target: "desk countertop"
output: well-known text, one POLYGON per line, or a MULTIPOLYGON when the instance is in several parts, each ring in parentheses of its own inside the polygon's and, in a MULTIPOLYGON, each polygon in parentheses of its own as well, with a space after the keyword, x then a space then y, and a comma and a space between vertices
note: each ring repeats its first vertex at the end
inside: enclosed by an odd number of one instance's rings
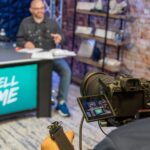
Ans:
POLYGON ((13 48, 13 43, 0 42, 0 64, 4 64, 16 62, 31 61, 36 61, 40 59, 31 59, 31 54, 27 53, 20 53, 16 52, 14 46, 13 48))

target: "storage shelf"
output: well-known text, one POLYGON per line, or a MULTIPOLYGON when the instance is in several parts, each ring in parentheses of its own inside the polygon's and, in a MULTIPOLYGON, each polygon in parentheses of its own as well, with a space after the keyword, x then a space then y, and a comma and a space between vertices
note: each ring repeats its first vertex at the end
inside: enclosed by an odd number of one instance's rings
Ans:
MULTIPOLYGON (((75 58, 77 61, 90 65, 94 66, 98 68, 101 68, 102 70, 102 64, 98 63, 99 62, 94 61, 90 58, 88 58, 80 56, 77 55, 75 58)), ((117 70, 112 70, 108 69, 111 67, 108 67, 106 64, 104 67, 104 70, 108 72, 115 73, 120 72, 117 70)))
MULTIPOLYGON (((85 10, 81 10, 77 9, 76 12, 79 13, 89 15, 98 16, 101 17, 99 16, 103 17, 106 17, 108 15, 106 13, 102 12, 94 12, 85 10)), ((115 19, 124 19, 125 21, 126 17, 125 15, 117 15, 109 14, 109 17, 115 19)))
MULTIPOLYGON (((123 22, 126 21, 127 17, 127 15, 121 14, 111 14, 108 12, 89 11, 90 10, 77 9, 77 2, 82 0, 75 0, 75 4, 76 4, 74 8, 75 12, 74 21, 73 41, 73 45, 72 50, 74 50, 75 44, 75 38, 77 37, 82 40, 83 39, 91 39, 103 44, 103 49, 101 50, 104 61, 107 55, 107 51, 106 53, 107 46, 112 46, 116 49, 117 49, 116 53, 117 55, 116 59, 119 59, 121 50, 122 49, 124 45, 128 43, 128 39, 122 42, 116 42, 116 41, 112 39, 108 39, 108 38, 105 33, 105 37, 101 37, 97 34, 96 36, 94 33, 90 34, 76 33, 75 30, 77 25, 76 20, 77 22, 77 15, 82 15, 83 18, 86 14, 87 15, 86 19, 88 24, 88 28, 91 24, 91 19, 93 19, 93 17, 92 18, 88 16, 96 16, 95 17, 96 20, 99 17, 104 17, 105 21, 105 28, 104 28, 107 32, 109 29, 109 20, 112 19, 112 21, 120 20, 120 24, 119 28, 117 25, 118 30, 122 30, 123 28, 123 22)), ((92 66, 99 69, 112 75, 117 75, 120 70, 121 64, 117 63, 114 65, 111 63, 105 63, 102 61, 96 62, 98 61, 93 61, 92 58, 85 58, 87 57, 76 55, 78 56, 74 57, 76 63, 84 64, 86 66, 92 66)), ((79 75, 76 75, 76 74, 72 76, 72 81, 74 81, 76 83, 81 83, 82 79, 80 77, 80 71, 79 73, 78 71, 79 75)), ((87 72, 89 68, 85 67, 84 73, 86 73, 87 72)), ((92 27, 96 29, 96 25, 92 24, 94 25, 92 27)), ((81 73, 83 77, 83 75, 85 74, 81 73)), ((109 2, 108 5, 109 7, 109 2)))
POLYGON ((81 56, 76 56, 75 59, 79 61, 93 66, 101 68, 102 67, 99 63, 98 65, 98 62, 94 61, 90 58, 83 57, 81 56))
MULTIPOLYGON (((86 35, 88 34, 83 34, 79 33, 81 34, 77 33, 75 35, 81 38, 88 39, 93 39, 100 42, 104 43, 104 40, 106 39, 99 37, 95 36, 91 34, 86 35)), ((117 47, 118 46, 122 46, 128 42, 123 42, 119 44, 118 45, 115 41, 108 39, 107 38, 106 44, 117 47)))

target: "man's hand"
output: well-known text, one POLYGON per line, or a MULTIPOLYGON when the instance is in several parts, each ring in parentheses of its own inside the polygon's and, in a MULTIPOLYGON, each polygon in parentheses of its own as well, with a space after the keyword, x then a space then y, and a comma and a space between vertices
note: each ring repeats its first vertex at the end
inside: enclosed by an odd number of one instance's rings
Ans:
POLYGON ((52 38, 53 37, 55 44, 59 44, 61 42, 62 38, 60 34, 51 34, 52 38))
POLYGON ((35 45, 31 42, 29 41, 25 43, 24 47, 28 49, 36 48, 35 47, 35 45))

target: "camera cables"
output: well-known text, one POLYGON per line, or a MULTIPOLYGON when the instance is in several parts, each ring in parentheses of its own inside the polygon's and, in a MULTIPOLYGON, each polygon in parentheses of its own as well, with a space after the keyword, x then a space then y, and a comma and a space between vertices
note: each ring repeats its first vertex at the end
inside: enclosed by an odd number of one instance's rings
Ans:
MULTIPOLYGON (((84 120, 84 116, 82 116, 80 124, 79 133, 79 150, 82 150, 82 129, 84 120)), ((100 120, 99 119, 98 124, 100 129, 105 136, 107 136, 107 135, 102 128, 100 120)))

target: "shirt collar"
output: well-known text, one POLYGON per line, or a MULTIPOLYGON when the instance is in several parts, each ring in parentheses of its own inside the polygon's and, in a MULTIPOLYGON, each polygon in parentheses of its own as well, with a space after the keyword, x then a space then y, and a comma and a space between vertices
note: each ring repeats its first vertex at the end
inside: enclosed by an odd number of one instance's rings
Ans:
MULTIPOLYGON (((48 18, 45 14, 44 20, 40 23, 46 23, 47 22, 47 18, 48 18)), ((32 15, 31 18, 32 23, 36 23, 32 15)))

